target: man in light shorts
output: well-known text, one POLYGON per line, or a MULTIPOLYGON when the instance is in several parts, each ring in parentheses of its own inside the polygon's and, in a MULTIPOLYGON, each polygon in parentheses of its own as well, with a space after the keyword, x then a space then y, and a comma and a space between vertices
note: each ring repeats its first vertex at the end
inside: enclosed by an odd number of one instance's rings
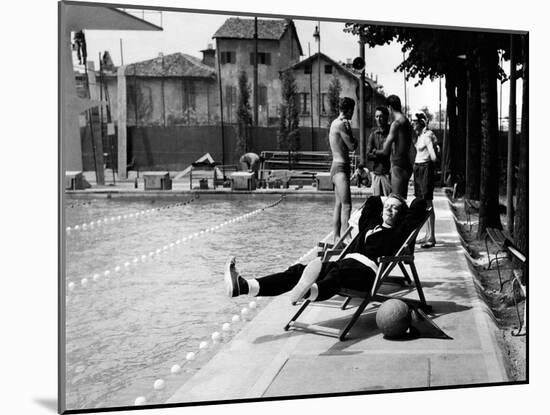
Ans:
MULTIPOLYGON (((437 147, 437 139, 434 133, 428 129, 428 121, 427 117, 424 113, 419 111, 413 115, 412 124, 417 136, 415 143, 416 153, 414 168, 414 180, 415 196, 426 200, 428 206, 433 208, 433 197, 435 177, 435 163, 437 159, 436 149, 437 147)), ((424 238, 418 241, 422 248, 430 248, 434 247, 436 242, 435 235, 435 211, 432 209, 426 228, 426 234, 424 238)))

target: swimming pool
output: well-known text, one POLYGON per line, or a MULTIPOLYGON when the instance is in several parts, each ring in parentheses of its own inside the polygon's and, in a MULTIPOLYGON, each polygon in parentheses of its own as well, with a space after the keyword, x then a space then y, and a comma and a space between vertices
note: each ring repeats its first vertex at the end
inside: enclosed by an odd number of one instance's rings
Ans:
MULTIPOLYGON (((246 322, 234 322, 230 319, 250 304, 251 298, 228 299, 224 294, 223 267, 229 255, 236 255, 239 271, 246 277, 259 276, 286 268, 313 247, 331 231, 332 200, 284 200, 272 207, 260 210, 280 199, 275 195, 261 200, 251 199, 228 200, 199 198, 184 204, 194 196, 190 195, 179 200, 144 200, 130 201, 99 199, 84 203, 66 202, 65 262, 66 266, 66 400, 68 409, 126 406, 133 405, 137 396, 146 397, 148 403, 162 403, 210 358, 220 346, 212 343, 211 336, 214 331, 222 332, 222 323, 232 324, 225 341, 246 322), (153 383, 162 378, 165 384, 162 390, 154 390, 153 383), (181 372, 173 375, 171 368, 176 364, 181 365, 181 372), (186 357, 190 351, 196 354, 196 359, 187 361, 186 357), (199 343, 208 340, 208 348, 199 350, 199 343)), ((260 299, 258 308, 269 300, 260 299)), ((249 309, 252 318, 257 310, 249 309)))

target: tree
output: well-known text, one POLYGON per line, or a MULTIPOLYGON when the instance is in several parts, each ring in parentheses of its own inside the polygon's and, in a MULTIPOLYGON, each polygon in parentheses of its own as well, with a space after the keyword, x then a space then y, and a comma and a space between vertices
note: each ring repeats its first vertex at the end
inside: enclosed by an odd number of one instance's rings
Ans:
POLYGON ((282 102, 279 107, 279 130, 277 136, 277 144, 279 151, 284 149, 288 150, 289 164, 290 169, 292 162, 291 157, 291 152, 296 151, 300 149, 299 114, 299 106, 296 82, 293 74, 290 70, 282 73, 282 86, 281 90, 282 96, 282 102))
MULTIPOLYGON (((369 46, 383 45, 395 40, 402 45, 402 52, 408 52, 408 56, 395 70, 405 71, 407 79, 418 77, 417 86, 426 78, 445 77, 449 128, 443 147, 443 161, 449 159, 450 181, 455 184, 459 175, 470 174, 465 172, 466 122, 468 91, 467 83, 470 79, 466 75, 466 67, 462 61, 470 55, 481 42, 479 57, 475 63, 480 72, 480 88, 482 133, 480 191, 480 236, 488 226, 501 227, 498 206, 498 187, 499 167, 497 161, 498 126, 494 121, 497 107, 496 96, 496 80, 503 75, 502 68, 498 67, 497 51, 506 49, 507 36, 502 34, 466 32, 438 29, 411 28, 358 24, 346 24, 344 31, 363 37, 369 46)), ((443 170, 448 166, 444 163, 443 170)))
POLYGON ((403 115, 408 116, 412 114, 412 111, 409 105, 402 104, 402 111, 403 115))
POLYGON ((429 123, 433 121, 434 119, 434 114, 432 114, 427 106, 422 106, 420 109, 426 116, 429 123))
MULTIPOLYGON (((339 115, 339 104, 342 87, 340 80, 336 77, 334 75, 328 87, 328 96, 329 110, 327 124, 327 126, 329 129, 332 123, 339 115)), ((332 153, 329 141, 328 133, 325 137, 325 143, 330 155, 332 153)))
POLYGON ((476 200, 480 200, 480 176, 481 154, 481 112, 480 89, 479 70, 477 64, 478 56, 477 47, 468 55, 467 70, 468 84, 467 105, 466 146, 467 151, 466 158, 465 193, 465 198, 476 200))
POLYGON ((478 63, 480 83, 481 121, 481 153, 480 200, 478 238, 482 237, 487 228, 493 228, 502 229, 499 212, 499 172, 497 147, 498 143, 497 87, 498 57, 497 51, 491 34, 478 34, 478 44, 479 50, 478 63))
POLYGON ((342 87, 340 80, 337 77, 333 76, 330 83, 328 87, 328 97, 329 109, 327 127, 330 127, 331 123, 339 116, 339 104, 342 87))
POLYGON ((444 125, 446 117, 446 109, 444 108, 442 108, 441 113, 439 110, 435 112, 434 118, 434 122, 438 123, 438 126, 440 122, 443 126, 444 125))
POLYGON ((252 119, 250 103, 250 88, 249 88, 247 75, 245 71, 241 71, 238 80, 238 104, 236 113, 237 123, 237 140, 235 148, 235 154, 237 158, 251 149, 251 134, 250 127, 252 124, 252 119))
POLYGON ((446 112, 449 116, 449 130, 443 145, 443 156, 442 161, 448 160, 448 168, 451 173, 450 180, 455 183, 458 173, 465 173, 458 171, 458 167, 464 164, 457 157, 464 157, 464 152, 459 149, 464 146, 464 138, 457 135, 459 133, 457 111, 457 85, 460 80, 459 75, 460 68, 458 60, 458 56, 464 53, 468 36, 463 32, 451 30, 397 27, 348 23, 343 31, 362 36, 368 46, 373 47, 386 44, 395 41, 402 45, 402 51, 408 55, 394 70, 405 72, 407 79, 417 78, 416 86, 422 83, 426 78, 434 79, 445 75, 446 85, 447 105, 446 112))
MULTIPOLYGON (((527 253, 528 243, 527 235, 528 225, 527 211, 528 195, 528 150, 529 128, 529 100, 528 87, 529 83, 528 50, 528 34, 522 37, 522 75, 523 79, 522 94, 521 132, 519 150, 519 165, 516 198, 517 196, 514 224, 514 241, 521 252, 527 253)), ((527 277, 525 271, 523 274, 524 282, 527 277)))

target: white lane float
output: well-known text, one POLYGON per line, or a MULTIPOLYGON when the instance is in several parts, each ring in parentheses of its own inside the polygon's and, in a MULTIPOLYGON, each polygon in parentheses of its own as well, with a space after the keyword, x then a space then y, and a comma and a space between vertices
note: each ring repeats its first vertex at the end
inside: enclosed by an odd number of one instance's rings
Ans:
POLYGON ((164 389, 165 385, 165 381, 162 379, 157 379, 154 383, 153 387, 154 387, 155 390, 160 390, 164 389))

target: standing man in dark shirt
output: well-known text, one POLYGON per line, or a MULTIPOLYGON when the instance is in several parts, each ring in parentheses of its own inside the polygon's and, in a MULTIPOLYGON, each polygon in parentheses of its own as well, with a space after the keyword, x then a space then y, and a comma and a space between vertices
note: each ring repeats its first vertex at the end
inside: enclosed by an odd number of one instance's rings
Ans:
POLYGON ((388 155, 374 155, 373 150, 381 150, 383 146, 389 131, 389 127, 388 123, 389 113, 388 109, 384 106, 376 107, 375 118, 377 124, 377 128, 371 132, 367 142, 367 159, 373 160, 372 175, 372 191, 374 196, 387 196, 391 193, 390 170, 390 160, 388 155))

